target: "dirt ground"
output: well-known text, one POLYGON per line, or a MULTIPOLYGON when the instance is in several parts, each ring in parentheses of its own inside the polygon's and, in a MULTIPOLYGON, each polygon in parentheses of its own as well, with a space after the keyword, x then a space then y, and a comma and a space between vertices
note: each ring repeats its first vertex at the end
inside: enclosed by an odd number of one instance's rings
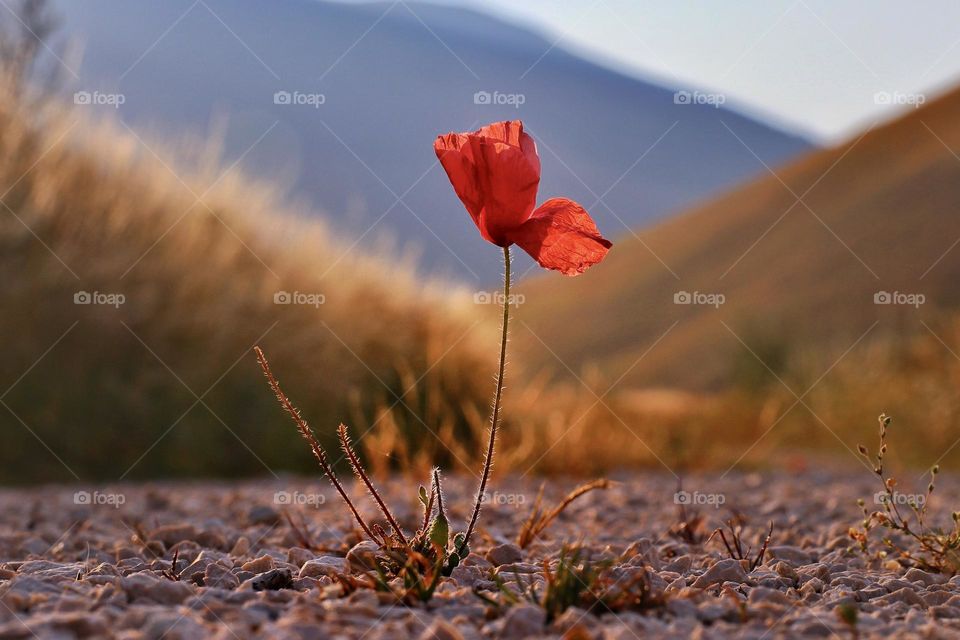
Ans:
MULTIPOLYGON (((848 530, 863 518, 855 500, 863 497, 872 508, 879 482, 867 472, 839 475, 830 473, 705 475, 685 478, 679 495, 676 477, 656 473, 615 476, 611 489, 591 493, 577 501, 525 550, 513 544, 539 488, 540 479, 500 479, 494 482, 471 555, 442 582, 429 603, 401 603, 391 594, 360 586, 369 552, 333 489, 321 479, 284 478, 259 481, 36 488, 0 491, 0 638, 341 638, 376 640, 398 638, 588 638, 618 640, 653 637, 723 638, 864 637, 960 637, 960 579, 854 553, 848 530), (578 561, 597 567, 618 594, 642 584, 646 595, 606 608, 587 598, 550 611, 520 595, 518 585, 545 592, 544 562, 555 576, 564 544, 579 545, 578 561), (742 523, 746 562, 732 558, 719 537, 706 541, 711 531, 733 516, 742 523), (681 512, 681 502, 688 521, 703 520, 688 540, 676 531, 681 512), (762 563, 750 568, 771 521, 774 531, 762 563)), ((414 530, 421 519, 414 482, 397 477, 382 484, 402 525, 414 530)), ((448 481, 447 504, 455 530, 461 528, 470 503, 471 477, 448 481)), ((942 476, 929 509, 941 523, 960 502, 957 484, 942 476)), ((545 500, 552 504, 577 484, 573 479, 550 479, 545 500)), ((352 489, 367 516, 377 518, 371 501, 356 487, 352 489)))

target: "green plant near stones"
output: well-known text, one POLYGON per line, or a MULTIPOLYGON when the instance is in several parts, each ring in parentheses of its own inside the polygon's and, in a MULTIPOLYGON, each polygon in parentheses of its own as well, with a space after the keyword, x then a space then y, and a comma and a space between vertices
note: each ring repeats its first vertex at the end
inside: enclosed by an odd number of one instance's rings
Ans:
POLYGON ((852 640, 858 640, 859 636, 859 630, 858 626, 859 618, 859 610, 855 604, 846 603, 838 606, 836 610, 838 618, 849 630, 852 640))
POLYGON ((341 448, 358 480, 363 484, 376 504, 388 528, 378 523, 367 523, 342 485, 313 431, 280 387, 262 350, 256 346, 255 351, 260 366, 281 407, 289 414, 301 435, 308 443, 323 472, 339 494, 366 537, 379 546, 379 552, 375 559, 377 576, 374 580, 374 587, 389 590, 405 600, 429 600, 443 576, 449 576, 452 571, 469 552, 465 533, 452 534, 444 504, 440 473, 438 469, 433 469, 429 493, 423 486, 419 487, 419 499, 423 507, 422 523, 412 536, 408 537, 366 472, 353 446, 346 425, 340 423, 337 433, 341 448), (397 580, 403 587, 394 588, 397 580))
POLYGON ((882 485, 882 490, 876 496, 884 509, 870 511, 863 499, 857 501, 863 512, 863 519, 860 528, 851 528, 849 534, 862 553, 873 557, 896 560, 900 564, 954 576, 960 571, 960 512, 952 512, 953 528, 949 530, 930 526, 927 521, 927 510, 930 499, 935 490, 939 466, 933 466, 925 495, 905 496, 896 492, 897 480, 891 476, 885 478, 884 460, 888 450, 887 433, 892 421, 891 417, 881 414, 879 418, 879 448, 873 457, 865 446, 859 444, 858 449, 861 455, 872 464, 873 470, 882 485), (870 549, 870 533, 877 529, 884 530, 888 533, 881 538, 883 549, 873 554, 870 549))
POLYGON ((538 587, 532 579, 525 580, 520 573, 514 573, 512 585, 500 576, 492 577, 499 590, 499 599, 492 598, 475 588, 474 593, 486 602, 496 608, 527 602, 544 609, 548 625, 572 606, 576 606, 595 614, 630 610, 641 611, 662 607, 665 603, 664 595, 654 590, 649 575, 645 569, 628 578, 617 577, 610 562, 592 562, 584 558, 580 548, 563 545, 556 565, 553 569, 546 559, 539 574, 544 578, 544 587, 538 587))

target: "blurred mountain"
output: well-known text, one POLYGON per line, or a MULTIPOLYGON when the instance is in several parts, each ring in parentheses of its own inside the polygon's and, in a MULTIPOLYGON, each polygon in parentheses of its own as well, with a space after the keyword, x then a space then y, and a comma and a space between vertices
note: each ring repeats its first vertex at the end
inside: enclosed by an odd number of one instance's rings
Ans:
POLYGON ((668 221, 619 240, 605 262, 574 281, 544 277, 524 284, 523 324, 515 332, 515 345, 530 361, 580 375, 587 363, 595 363, 612 381, 623 376, 621 385, 659 385, 714 388, 741 381, 745 363, 757 378, 775 384, 785 364, 802 358, 812 349, 829 349, 839 358, 865 334, 902 336, 915 331, 929 338, 934 317, 956 309, 960 298, 960 96, 958 90, 894 122, 872 129, 836 148, 817 151, 668 221))
POLYGON ((228 162, 240 156, 247 172, 277 180, 314 208, 327 212, 337 228, 365 248, 382 236, 422 250, 422 265, 477 285, 495 282, 500 268, 496 250, 480 240, 434 159, 431 144, 437 133, 469 129, 500 119, 522 118, 540 144, 544 176, 540 199, 562 194, 584 202, 611 238, 756 175, 764 164, 776 165, 811 147, 808 141, 715 103, 717 98, 690 92, 675 100, 674 88, 620 74, 569 53, 561 39, 549 38, 475 11, 412 2, 347 4, 309 0, 170 0, 161 3, 144 0, 58 0, 53 6, 62 16, 63 32, 85 48, 73 90, 92 95, 90 110, 115 111, 136 130, 210 135, 225 117, 224 153, 228 162), (97 92, 122 94, 122 105, 98 104, 97 92))

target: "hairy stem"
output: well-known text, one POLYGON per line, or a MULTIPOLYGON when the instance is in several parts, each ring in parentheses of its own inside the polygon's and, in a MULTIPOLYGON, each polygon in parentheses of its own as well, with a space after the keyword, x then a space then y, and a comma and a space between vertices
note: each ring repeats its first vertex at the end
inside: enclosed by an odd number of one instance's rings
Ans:
POLYGON ((360 526, 371 540, 376 540, 370 528, 365 522, 345 491, 335 474, 327 458, 326 453, 317 440, 313 432, 298 410, 284 393, 272 372, 263 352, 258 345, 254 350, 260 366, 270 386, 281 406, 292 418, 300 434, 308 443, 322 470, 349 508, 360 526))
POLYGON ((468 544, 478 519, 492 466, 498 427, 504 376, 507 345, 510 299, 511 267, 509 247, 504 247, 503 251, 505 271, 504 278, 504 290, 502 328, 499 366, 496 384, 488 445, 485 456, 481 478, 472 515, 462 543, 458 551, 462 555, 468 544))
POLYGON ((397 521, 367 475, 351 443, 346 425, 340 423, 337 432, 341 447, 349 462, 355 474, 364 484, 376 502, 381 512, 394 531, 401 544, 407 545, 407 541, 397 521))
POLYGON ((440 469, 435 467, 433 470, 433 483, 435 488, 437 499, 437 509, 439 517, 446 520, 446 514, 443 502, 442 488, 440 478, 440 469))

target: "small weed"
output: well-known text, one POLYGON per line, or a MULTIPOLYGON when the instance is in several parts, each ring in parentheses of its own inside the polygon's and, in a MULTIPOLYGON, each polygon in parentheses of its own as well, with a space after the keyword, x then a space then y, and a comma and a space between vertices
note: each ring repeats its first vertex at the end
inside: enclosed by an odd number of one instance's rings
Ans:
POLYGON ((522 526, 517 538, 517 544, 522 549, 526 548, 572 503, 580 497, 594 490, 604 490, 610 487, 611 483, 605 479, 599 479, 582 485, 572 491, 550 511, 544 511, 543 502, 544 485, 541 486, 534 503, 529 516, 522 526))
POLYGON ((644 611, 661 607, 665 604, 665 596, 653 589, 649 575, 645 569, 626 579, 616 577, 609 562, 594 563, 583 559, 581 549, 563 545, 555 570, 551 569, 549 561, 545 560, 540 574, 544 579, 544 585, 541 590, 532 580, 524 580, 520 574, 515 574, 512 586, 500 577, 493 578, 499 587, 499 599, 491 598, 475 588, 474 593, 484 601, 498 609, 524 601, 539 607, 545 611, 548 624, 574 605, 597 615, 610 612, 633 611, 644 611))
POLYGON ((884 459, 888 450, 887 432, 893 419, 882 413, 879 417, 879 449, 872 458, 866 446, 858 445, 859 453, 872 464, 874 472, 882 485, 882 491, 877 494, 877 499, 883 504, 883 511, 869 511, 863 498, 857 501, 863 512, 862 528, 850 528, 849 536, 857 543, 862 553, 882 559, 891 557, 902 564, 944 574, 954 575, 960 571, 960 512, 952 513, 953 529, 948 531, 928 526, 926 519, 928 503, 935 489, 935 481, 940 467, 934 466, 930 471, 930 478, 925 495, 905 496, 896 491, 897 481, 893 476, 884 478, 884 459), (869 548, 870 532, 879 526, 896 535, 882 537, 884 550, 872 555, 869 548))
POLYGON ((165 569, 161 571, 161 575, 171 581, 180 581, 181 577, 181 570, 177 568, 179 557, 179 547, 174 549, 174 551, 170 569, 165 569))
MULTIPOLYGON (((368 581, 363 580, 340 584, 355 589, 363 585, 392 593, 405 603, 430 600, 443 575, 447 577, 469 551, 465 533, 452 534, 444 505, 440 471, 434 468, 429 493, 423 486, 419 488, 419 499, 424 509, 421 527, 409 539, 366 472, 353 446, 346 425, 340 424, 337 433, 341 448, 358 480, 364 485, 390 529, 389 533, 378 523, 368 523, 362 516, 342 485, 329 461, 325 451, 300 413, 281 389, 261 349, 257 347, 254 352, 270 386, 282 407, 292 418, 300 434, 308 443, 323 472, 339 494, 363 532, 381 548, 377 560, 377 575, 368 581)), ((310 548, 309 536, 303 529, 296 527, 287 513, 288 522, 306 548, 310 548)))
MULTIPOLYGON (((671 528, 669 533, 674 537, 692 545, 701 545, 707 538, 706 531, 704 527, 705 522, 705 518, 697 509, 688 514, 686 507, 683 501, 676 501, 677 505, 677 522, 671 528)), ((682 492, 682 484, 678 481, 677 490, 678 494, 682 492)))
POLYGON ((771 520, 767 533, 762 539, 759 550, 751 560, 751 547, 745 547, 743 540, 743 524, 742 519, 732 518, 726 522, 726 532, 721 526, 714 530, 707 542, 715 537, 719 537, 731 558, 739 561, 747 560, 749 564, 749 571, 753 571, 762 564, 773 533, 774 525, 771 520))

